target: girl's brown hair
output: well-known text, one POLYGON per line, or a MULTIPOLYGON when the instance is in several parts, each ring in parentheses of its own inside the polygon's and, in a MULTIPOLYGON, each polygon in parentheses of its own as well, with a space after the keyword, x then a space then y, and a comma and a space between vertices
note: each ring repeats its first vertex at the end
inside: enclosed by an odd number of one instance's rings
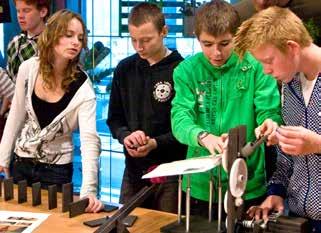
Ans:
MULTIPOLYGON (((60 38, 66 35, 70 21, 73 19, 77 19, 82 25, 83 31, 84 33, 82 43, 82 48, 87 48, 87 39, 86 28, 84 23, 80 15, 68 10, 65 9, 58 11, 49 18, 45 29, 40 35, 38 41, 39 56, 40 60, 40 65, 39 70, 45 83, 48 88, 53 88, 54 84, 52 80, 53 72, 53 59, 60 59, 58 58, 54 58, 54 48, 59 42, 60 38)), ((76 79, 76 75, 78 72, 78 68, 80 53, 74 59, 70 61, 64 73, 65 75, 61 85, 63 90, 68 90, 69 84, 76 79)))

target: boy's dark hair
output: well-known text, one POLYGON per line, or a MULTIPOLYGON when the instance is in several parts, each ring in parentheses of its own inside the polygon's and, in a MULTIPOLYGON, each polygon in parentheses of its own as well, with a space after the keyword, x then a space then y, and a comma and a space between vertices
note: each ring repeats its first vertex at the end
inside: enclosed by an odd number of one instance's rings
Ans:
POLYGON ((213 36, 219 36, 226 33, 230 33, 234 35, 236 31, 240 24, 240 18, 237 12, 232 5, 222 0, 212 0, 212 1, 204 4, 197 10, 195 20, 195 34, 198 38, 203 31, 213 36))
POLYGON ((141 3, 140 3, 133 7, 131 11, 130 12, 128 19, 128 25, 133 25, 137 27, 143 24, 150 22, 152 22, 156 29, 157 29, 160 33, 165 25, 165 19, 164 15, 161 10, 156 4, 145 2, 141 3))
MULTIPOLYGON (((43 8, 45 8, 49 11, 48 12, 45 18, 44 19, 45 22, 49 17, 51 10, 51 0, 20 0, 23 1, 28 5, 32 5, 36 6, 37 9, 40 10, 43 8)), ((18 0, 14 0, 14 4, 16 4, 16 1, 18 0)))

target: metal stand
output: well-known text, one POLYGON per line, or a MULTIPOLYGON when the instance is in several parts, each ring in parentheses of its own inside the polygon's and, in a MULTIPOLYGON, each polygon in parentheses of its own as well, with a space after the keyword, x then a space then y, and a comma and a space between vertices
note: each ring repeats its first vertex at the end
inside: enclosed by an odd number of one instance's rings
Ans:
MULTIPOLYGON (((245 145, 246 139, 246 126, 240 126, 230 130, 226 157, 222 163, 227 165, 223 167, 227 172, 229 178, 227 194, 227 204, 225 207, 227 211, 227 227, 226 232, 221 225, 222 215, 222 195, 221 172, 221 166, 218 167, 218 179, 217 183, 218 195, 218 221, 212 221, 212 209, 213 191, 214 183, 212 174, 210 175, 209 182, 209 218, 207 219, 196 216, 190 217, 190 175, 187 175, 186 202, 186 218, 181 218, 181 209, 179 212, 179 221, 170 224, 160 229, 162 233, 221 233, 225 232, 230 233, 285 233, 291 232, 300 233, 308 233, 308 220, 304 218, 289 217, 274 213, 270 214, 267 224, 262 221, 246 220, 242 219, 244 211, 243 196, 245 191, 247 176, 247 169, 245 161, 246 157, 252 154, 257 147, 265 141, 265 136, 258 139, 245 145)), ((179 185, 179 192, 181 192, 181 185, 179 185)), ((181 184, 181 176, 179 182, 181 184)))
POLYGON ((178 219, 177 221, 180 225, 181 221, 182 209, 181 210, 182 202, 182 177, 183 176, 179 175, 178 184, 178 219))
MULTIPOLYGON (((190 219, 190 228, 188 232, 193 233, 217 233, 217 229, 218 225, 217 226, 217 221, 208 222, 208 219, 196 216, 192 216, 190 219)), ((186 233, 187 231, 186 232, 185 222, 186 218, 185 218, 181 220, 181 223, 175 222, 161 228, 161 232, 164 233, 186 233)))
MULTIPOLYGON (((228 176, 230 179, 230 174, 231 168, 234 162, 240 154, 241 149, 242 149, 246 142, 246 127, 244 126, 240 126, 230 130, 229 132, 228 155, 228 162, 227 164, 228 176)), ((235 198, 232 196, 231 191, 229 185, 228 186, 228 196, 227 207, 228 211, 227 216, 227 233, 234 233, 235 231, 235 224, 241 217, 241 210, 243 209, 243 205, 242 204, 239 208, 235 206, 235 198)))
POLYGON ((221 165, 218 169, 219 173, 218 171, 218 219, 217 228, 217 232, 221 232, 222 230, 222 225, 221 227, 222 219, 222 191, 221 174, 221 165))
POLYGON ((151 193, 152 194, 155 190, 155 184, 151 185, 153 186, 147 187, 147 186, 143 188, 134 196, 126 203, 113 215, 102 224, 94 233, 129 233, 122 221, 131 211, 137 207, 147 199, 151 193))
MULTIPOLYGON (((217 185, 218 195, 218 220, 213 221, 212 216, 213 193, 214 183, 214 179, 211 171, 210 170, 209 189, 209 206, 208 211, 209 215, 208 219, 196 216, 190 216, 190 194, 191 190, 190 183, 190 175, 186 175, 187 180, 186 195, 186 214, 185 218, 182 218, 181 207, 181 175, 179 179, 178 210, 178 221, 161 228, 161 232, 166 233, 220 233, 225 232, 225 227, 222 223, 222 194, 221 171, 221 166, 217 167, 218 173, 218 180, 216 181, 217 185)), ((228 175, 234 161, 239 155, 241 150, 245 143, 246 135, 246 130, 245 126, 240 126, 230 130, 229 133, 228 156, 228 175)), ((227 230, 228 233, 234 233, 234 226, 237 219, 239 219, 237 209, 234 204, 236 199, 231 195, 230 190, 228 190, 228 206, 227 221, 228 225, 227 230)))
POLYGON ((189 231, 190 229, 190 175, 187 175, 187 180, 186 197, 186 232, 191 232, 189 231))

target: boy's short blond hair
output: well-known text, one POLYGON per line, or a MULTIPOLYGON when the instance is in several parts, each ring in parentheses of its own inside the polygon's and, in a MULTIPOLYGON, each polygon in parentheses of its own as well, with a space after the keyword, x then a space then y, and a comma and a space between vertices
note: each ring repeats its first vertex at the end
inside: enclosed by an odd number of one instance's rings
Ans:
POLYGON ((247 50, 254 49, 266 44, 271 44, 278 48, 281 52, 285 53, 287 49, 287 42, 290 40, 297 42, 302 47, 308 47, 313 41, 302 21, 292 12, 288 9, 274 6, 261 11, 257 13, 251 18, 243 22, 239 28, 234 38, 235 52, 242 58, 247 50))

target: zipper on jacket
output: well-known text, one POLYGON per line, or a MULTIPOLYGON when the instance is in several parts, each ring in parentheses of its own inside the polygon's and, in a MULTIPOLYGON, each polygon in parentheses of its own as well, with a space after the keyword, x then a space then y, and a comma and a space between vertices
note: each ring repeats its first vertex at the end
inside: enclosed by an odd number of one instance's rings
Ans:
POLYGON ((223 72, 221 70, 220 73, 221 78, 219 79, 220 81, 220 111, 221 115, 220 113, 219 123, 219 127, 218 132, 222 133, 221 132, 222 128, 222 123, 223 107, 223 80, 222 82, 223 78, 222 76, 223 72))
MULTIPOLYGON (((219 112, 221 113, 219 117, 219 126, 218 131, 221 135, 222 126, 223 104, 223 76, 222 78, 223 73, 222 71, 218 72, 220 73, 219 83, 220 89, 220 110, 219 112)), ((222 173, 220 168, 218 166, 216 169, 216 177, 218 180, 219 176, 222 180, 222 173)), ((218 202, 218 198, 219 194, 218 191, 219 191, 217 186, 217 194, 216 192, 217 198, 216 196, 218 202)), ((221 184, 222 186, 222 181, 221 184)), ((218 136, 220 136, 219 134, 218 136)))

